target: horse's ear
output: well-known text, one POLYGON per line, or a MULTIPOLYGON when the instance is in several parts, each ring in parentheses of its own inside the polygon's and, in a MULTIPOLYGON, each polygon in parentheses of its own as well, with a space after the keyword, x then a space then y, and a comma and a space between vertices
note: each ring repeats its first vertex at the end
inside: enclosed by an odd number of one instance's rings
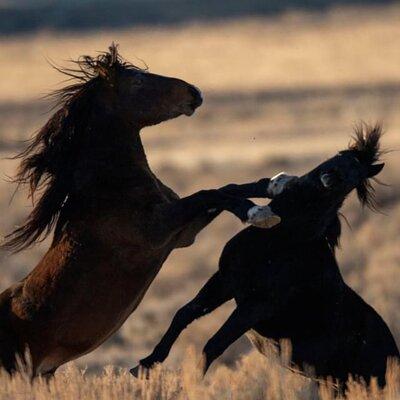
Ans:
POLYGON ((385 165, 384 163, 379 163, 381 164, 375 164, 368 167, 368 178, 375 176, 381 172, 385 165))
POLYGON ((97 65, 96 68, 97 75, 105 81, 111 86, 113 86, 115 82, 116 77, 116 73, 115 68, 102 65, 97 65))
POLYGON ((109 75, 109 72, 107 68, 101 65, 97 65, 96 67, 96 71, 99 76, 104 79, 108 79, 109 75))
POLYGON ((112 83, 115 79, 115 67, 119 62, 118 48, 118 44, 113 43, 109 47, 109 52, 104 55, 104 59, 102 59, 100 63, 99 61, 96 66, 98 75, 102 78, 112 83))

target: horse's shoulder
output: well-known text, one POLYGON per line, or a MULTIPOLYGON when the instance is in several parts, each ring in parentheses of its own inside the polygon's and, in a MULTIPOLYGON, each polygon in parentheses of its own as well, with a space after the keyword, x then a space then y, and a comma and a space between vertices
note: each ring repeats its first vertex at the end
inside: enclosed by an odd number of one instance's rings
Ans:
POLYGON ((178 194, 175 193, 171 188, 166 185, 160 180, 157 177, 157 185, 160 192, 169 200, 178 200, 179 198, 178 194))
POLYGON ((221 254, 219 264, 221 268, 232 266, 232 264, 238 265, 251 263, 263 255, 267 246, 269 241, 267 231, 263 229, 250 226, 250 227, 244 229, 231 238, 224 247, 221 254))

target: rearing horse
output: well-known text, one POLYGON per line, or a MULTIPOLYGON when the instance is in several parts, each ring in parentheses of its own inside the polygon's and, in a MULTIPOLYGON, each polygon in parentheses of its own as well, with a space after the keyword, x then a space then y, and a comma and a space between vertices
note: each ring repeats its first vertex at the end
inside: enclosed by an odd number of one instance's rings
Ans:
POLYGON ((268 207, 257 207, 248 197, 268 197, 278 190, 287 177, 282 176, 272 182, 267 178, 245 185, 229 185, 219 190, 204 190, 182 199, 157 179, 149 168, 139 133, 141 129, 182 115, 192 115, 203 100, 197 88, 181 80, 152 74, 124 61, 118 54, 116 46, 112 45, 109 51, 94 58, 86 56, 77 61, 74 68, 61 70, 75 81, 58 92, 59 108, 19 156, 21 163, 16 179, 16 183, 29 184, 31 197, 38 191, 40 195, 25 223, 7 236, 3 248, 19 251, 43 239, 54 229, 54 237, 51 246, 39 263, 27 277, 0 294, 0 364, 11 373, 15 368, 15 354, 23 354, 28 347, 32 360, 33 374, 51 375, 62 364, 94 350, 119 328, 138 305, 172 249, 188 246, 194 242, 195 236, 223 210, 229 211, 242 220, 264 228, 280 222, 268 207))

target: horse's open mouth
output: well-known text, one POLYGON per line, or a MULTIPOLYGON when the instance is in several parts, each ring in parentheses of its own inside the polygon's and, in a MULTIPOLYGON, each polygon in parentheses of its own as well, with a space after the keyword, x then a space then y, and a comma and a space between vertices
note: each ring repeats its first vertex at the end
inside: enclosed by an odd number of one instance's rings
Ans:
POLYGON ((196 107, 194 107, 191 105, 187 105, 183 107, 183 114, 187 116, 189 116, 193 115, 196 109, 196 107))
POLYGON ((193 115, 197 107, 196 105, 190 103, 186 103, 180 107, 180 113, 186 115, 186 116, 190 116, 193 115))

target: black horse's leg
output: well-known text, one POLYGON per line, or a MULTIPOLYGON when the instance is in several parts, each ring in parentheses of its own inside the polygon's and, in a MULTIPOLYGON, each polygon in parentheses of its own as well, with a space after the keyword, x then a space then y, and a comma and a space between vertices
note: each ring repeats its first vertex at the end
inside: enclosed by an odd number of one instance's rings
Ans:
POLYGON ((177 311, 167 331, 149 356, 141 360, 138 366, 132 369, 131 372, 133 375, 138 376, 140 367, 151 368, 155 363, 162 362, 166 359, 174 343, 182 331, 191 323, 195 320, 211 312, 227 301, 231 299, 231 295, 221 280, 220 274, 218 271, 210 278, 193 300, 188 303, 177 311))
POLYGON ((203 350, 204 363, 203 368, 203 372, 206 373, 206 372, 214 360, 220 356, 226 349, 260 321, 271 316, 271 311, 267 304, 263 304, 251 303, 253 304, 240 305, 236 308, 227 320, 212 338, 207 343, 203 350))

